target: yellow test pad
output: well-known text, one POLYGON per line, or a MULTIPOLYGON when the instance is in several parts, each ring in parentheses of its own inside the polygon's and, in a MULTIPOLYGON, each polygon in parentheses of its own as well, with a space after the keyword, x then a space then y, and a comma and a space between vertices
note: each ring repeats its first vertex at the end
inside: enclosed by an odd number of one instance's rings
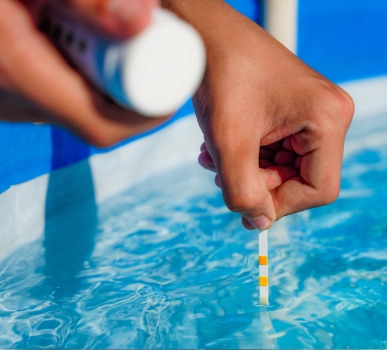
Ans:
POLYGON ((270 303, 268 302, 269 298, 269 294, 268 273, 268 231, 267 230, 259 232, 259 255, 258 259, 259 265, 259 279, 260 301, 260 305, 264 305, 266 306, 270 303))

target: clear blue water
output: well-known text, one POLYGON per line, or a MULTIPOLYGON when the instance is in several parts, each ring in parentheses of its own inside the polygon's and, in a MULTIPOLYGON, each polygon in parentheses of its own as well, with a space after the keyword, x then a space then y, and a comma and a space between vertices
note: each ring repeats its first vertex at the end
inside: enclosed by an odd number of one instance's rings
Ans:
POLYGON ((243 230, 238 216, 225 209, 220 192, 213 186, 213 176, 192 164, 147 181, 97 207, 94 202, 89 167, 83 162, 73 171, 56 172, 51 175, 47 204, 47 221, 43 239, 19 249, 0 264, 0 348, 308 348, 387 348, 387 120, 380 118, 355 123, 348 137, 341 196, 334 204, 288 217, 277 223, 270 233, 270 305, 267 309, 258 305, 257 233, 243 230))

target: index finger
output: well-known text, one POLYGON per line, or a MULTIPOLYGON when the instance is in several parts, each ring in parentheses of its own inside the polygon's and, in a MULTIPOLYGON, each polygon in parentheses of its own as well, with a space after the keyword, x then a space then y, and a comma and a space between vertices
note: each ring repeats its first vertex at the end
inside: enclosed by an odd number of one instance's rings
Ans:
POLYGON ((302 156, 300 163, 300 175, 292 178, 282 184, 271 192, 278 219, 284 216, 305 210, 311 208, 332 203, 338 197, 340 190, 340 179, 343 151, 343 139, 332 136, 332 138, 324 136, 321 140, 321 146, 302 156))

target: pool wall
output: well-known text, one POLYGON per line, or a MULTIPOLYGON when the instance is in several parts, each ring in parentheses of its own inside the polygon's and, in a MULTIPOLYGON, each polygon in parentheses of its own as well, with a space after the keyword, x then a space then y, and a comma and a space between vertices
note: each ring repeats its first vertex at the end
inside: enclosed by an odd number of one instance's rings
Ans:
MULTIPOLYGON (((130 139, 112 148, 103 150, 90 146, 64 129, 47 125, 36 125, 28 123, 0 123, 0 257, 4 257, 19 245, 40 237, 44 229, 47 202, 56 194, 49 193, 50 183, 54 181, 62 183, 63 191, 57 200, 66 205, 71 205, 73 200, 80 200, 79 193, 87 194, 86 188, 91 188, 97 204, 159 171, 167 170, 185 162, 192 162, 197 156, 202 137, 194 117, 192 104, 190 100, 169 122, 151 131, 130 139)), ((385 94, 387 90, 387 2, 383 0, 368 2, 357 0, 281 0, 296 8, 283 30, 292 32, 290 45, 300 58, 329 78, 341 84, 355 98, 357 118, 374 115, 387 109, 385 94)), ((281 23, 278 13, 267 13, 272 10, 265 1, 249 0, 229 0, 231 5, 253 20, 269 27, 269 22, 264 19, 271 18, 271 24, 281 23)), ((0 98, 7 98, 3 93, 0 98)))

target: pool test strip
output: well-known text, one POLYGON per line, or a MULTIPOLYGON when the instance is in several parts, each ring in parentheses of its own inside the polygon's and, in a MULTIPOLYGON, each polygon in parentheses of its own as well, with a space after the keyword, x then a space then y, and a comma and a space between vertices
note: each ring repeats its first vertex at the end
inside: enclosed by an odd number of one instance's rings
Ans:
POLYGON ((147 117, 157 117, 172 114, 186 102, 197 90, 203 78, 206 64, 206 52, 202 38, 192 26, 179 18, 171 12, 160 8, 154 10, 150 24, 143 31, 131 38, 123 40, 109 36, 98 29, 85 24, 56 0, 46 2, 41 13, 39 27, 60 51, 81 73, 87 79, 121 106, 134 110, 147 117))
POLYGON ((259 283, 260 297, 259 301, 260 305, 269 306, 269 294, 268 271, 268 230, 258 232, 259 240, 259 255, 258 259, 259 267, 259 283))

